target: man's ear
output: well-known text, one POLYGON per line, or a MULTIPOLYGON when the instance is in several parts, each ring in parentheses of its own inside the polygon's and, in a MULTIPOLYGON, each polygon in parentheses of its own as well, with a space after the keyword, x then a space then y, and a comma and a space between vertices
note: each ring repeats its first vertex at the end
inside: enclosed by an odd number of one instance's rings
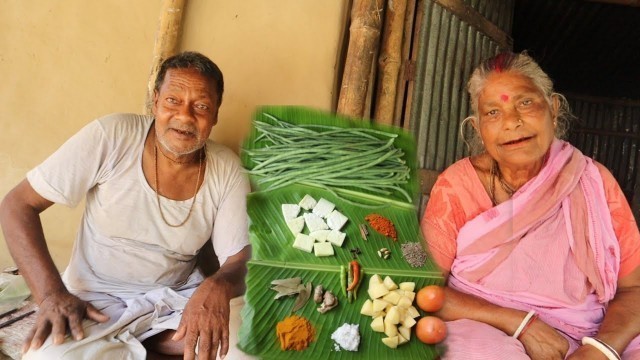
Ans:
POLYGON ((153 98, 152 102, 152 106, 151 108, 152 112, 155 116, 156 113, 158 100, 159 95, 157 91, 158 90, 154 90, 153 98))

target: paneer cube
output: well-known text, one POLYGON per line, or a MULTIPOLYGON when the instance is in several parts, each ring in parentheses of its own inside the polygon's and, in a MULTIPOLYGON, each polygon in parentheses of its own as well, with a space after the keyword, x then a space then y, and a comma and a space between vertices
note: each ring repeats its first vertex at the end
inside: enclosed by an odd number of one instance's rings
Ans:
POLYGON ((315 214, 311 213, 307 213, 303 214, 306 225, 310 232, 313 232, 319 230, 324 230, 328 229, 328 227, 324 220, 320 217, 315 214))
POLYGON ((311 210, 316 206, 317 202, 314 198, 307 194, 303 198, 299 203, 298 205, 303 209, 307 210, 311 210))
POLYGON ((317 231, 310 232, 309 235, 311 237, 315 240, 319 242, 323 242, 327 241, 328 236, 331 231, 332 230, 315 230, 317 231))
POLYGON ((334 230, 339 230, 345 225, 348 220, 348 218, 338 211, 334 210, 326 217, 327 221, 328 227, 334 230))
POLYGON ((305 234, 298 234, 295 239, 293 245, 294 248, 310 253, 313 251, 315 241, 312 238, 305 234))
POLYGON ((327 241, 331 242, 333 244, 338 247, 341 247, 345 239, 347 233, 343 233, 337 230, 331 230, 327 237, 327 241))
POLYGON ((321 198, 313 208, 312 212, 318 216, 325 218, 334 210, 335 206, 336 205, 323 198, 321 198))
POLYGON ((294 235, 296 235, 302 232, 304 228, 305 222, 304 216, 300 216, 293 219, 287 220, 286 223, 288 227, 294 235))
POLYGON ((285 220, 289 220, 293 219, 297 217, 300 211, 300 206, 296 204, 282 204, 281 208, 285 220))
POLYGON ((317 242, 313 245, 314 247, 314 253, 316 257, 329 256, 333 256, 334 252, 332 244, 328 242, 317 242))

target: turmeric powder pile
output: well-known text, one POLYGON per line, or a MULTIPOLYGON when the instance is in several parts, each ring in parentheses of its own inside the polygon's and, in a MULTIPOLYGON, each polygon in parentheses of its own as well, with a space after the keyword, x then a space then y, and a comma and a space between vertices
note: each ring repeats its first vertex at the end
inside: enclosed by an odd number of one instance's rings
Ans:
POLYGON ((311 324, 306 318, 295 315, 291 315, 278 323, 276 327, 277 336, 280 342, 281 348, 283 350, 293 350, 300 351, 306 349, 311 342, 315 339, 315 330, 311 324))
POLYGON ((373 213, 366 216, 365 215, 365 219, 374 230, 381 234, 385 236, 390 237, 395 241, 397 241, 397 233, 394 224, 388 219, 381 215, 373 213))

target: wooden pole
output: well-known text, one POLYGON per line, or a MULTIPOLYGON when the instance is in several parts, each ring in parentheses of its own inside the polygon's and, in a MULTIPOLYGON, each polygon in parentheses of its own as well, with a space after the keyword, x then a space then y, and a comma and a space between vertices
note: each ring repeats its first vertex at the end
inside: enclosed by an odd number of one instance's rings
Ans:
POLYGON ((370 76, 378 43, 382 21, 383 0, 354 0, 351 16, 350 36, 337 110, 339 114, 354 117, 362 117, 365 109, 370 76))
POLYGON ((417 35, 414 31, 414 21, 417 8, 416 0, 408 0, 406 5, 404 25, 404 32, 402 44, 401 64, 399 71, 399 77, 396 92, 396 100, 393 124, 399 127, 403 127, 404 111, 406 104, 408 90, 407 85, 410 79, 407 74, 411 73, 412 68, 410 60, 413 37, 417 35))
POLYGON ((405 13, 407 5, 407 0, 395 0, 389 2, 385 12, 385 20, 380 57, 378 60, 378 86, 376 97, 375 113, 374 118, 377 123, 388 124, 393 124, 396 95, 399 71, 402 61, 401 57, 402 53, 405 13))
POLYGON ((186 0, 163 0, 158 27, 156 34, 151 70, 148 81, 146 98, 145 103, 145 113, 150 114, 153 100, 155 80, 160 66, 163 61, 177 52, 180 38, 182 21, 186 0))

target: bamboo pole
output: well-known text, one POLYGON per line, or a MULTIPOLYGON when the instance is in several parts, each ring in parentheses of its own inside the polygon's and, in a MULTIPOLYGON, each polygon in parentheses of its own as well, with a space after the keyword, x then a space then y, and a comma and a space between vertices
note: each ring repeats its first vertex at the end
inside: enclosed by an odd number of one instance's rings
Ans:
POLYGON ((350 37, 338 104, 337 112, 345 116, 362 117, 365 109, 368 89, 370 85, 369 77, 371 73, 378 42, 382 22, 383 0, 354 0, 351 15, 350 37))
POLYGON ((148 81, 146 98, 145 103, 145 113, 149 114, 151 110, 154 92, 154 87, 155 81, 159 68, 163 61, 177 52, 181 30, 182 21, 186 0, 163 0, 158 27, 156 35, 151 70, 148 81))
POLYGON ((393 124, 399 127, 403 127, 404 111, 406 100, 406 96, 408 91, 407 84, 410 79, 407 75, 410 71, 410 60, 412 40, 415 35, 414 32, 414 24, 415 14, 417 7, 416 0, 408 0, 406 6, 404 24, 404 33, 402 43, 401 62, 399 72, 399 77, 396 92, 396 100, 394 114, 393 124))
POLYGON ((403 38, 405 15, 407 4, 407 0, 395 0, 389 2, 385 11, 385 19, 380 57, 378 60, 378 86, 376 97, 375 113, 374 118, 377 123, 388 124, 393 124, 398 77, 402 59, 401 59, 403 43, 403 38))

